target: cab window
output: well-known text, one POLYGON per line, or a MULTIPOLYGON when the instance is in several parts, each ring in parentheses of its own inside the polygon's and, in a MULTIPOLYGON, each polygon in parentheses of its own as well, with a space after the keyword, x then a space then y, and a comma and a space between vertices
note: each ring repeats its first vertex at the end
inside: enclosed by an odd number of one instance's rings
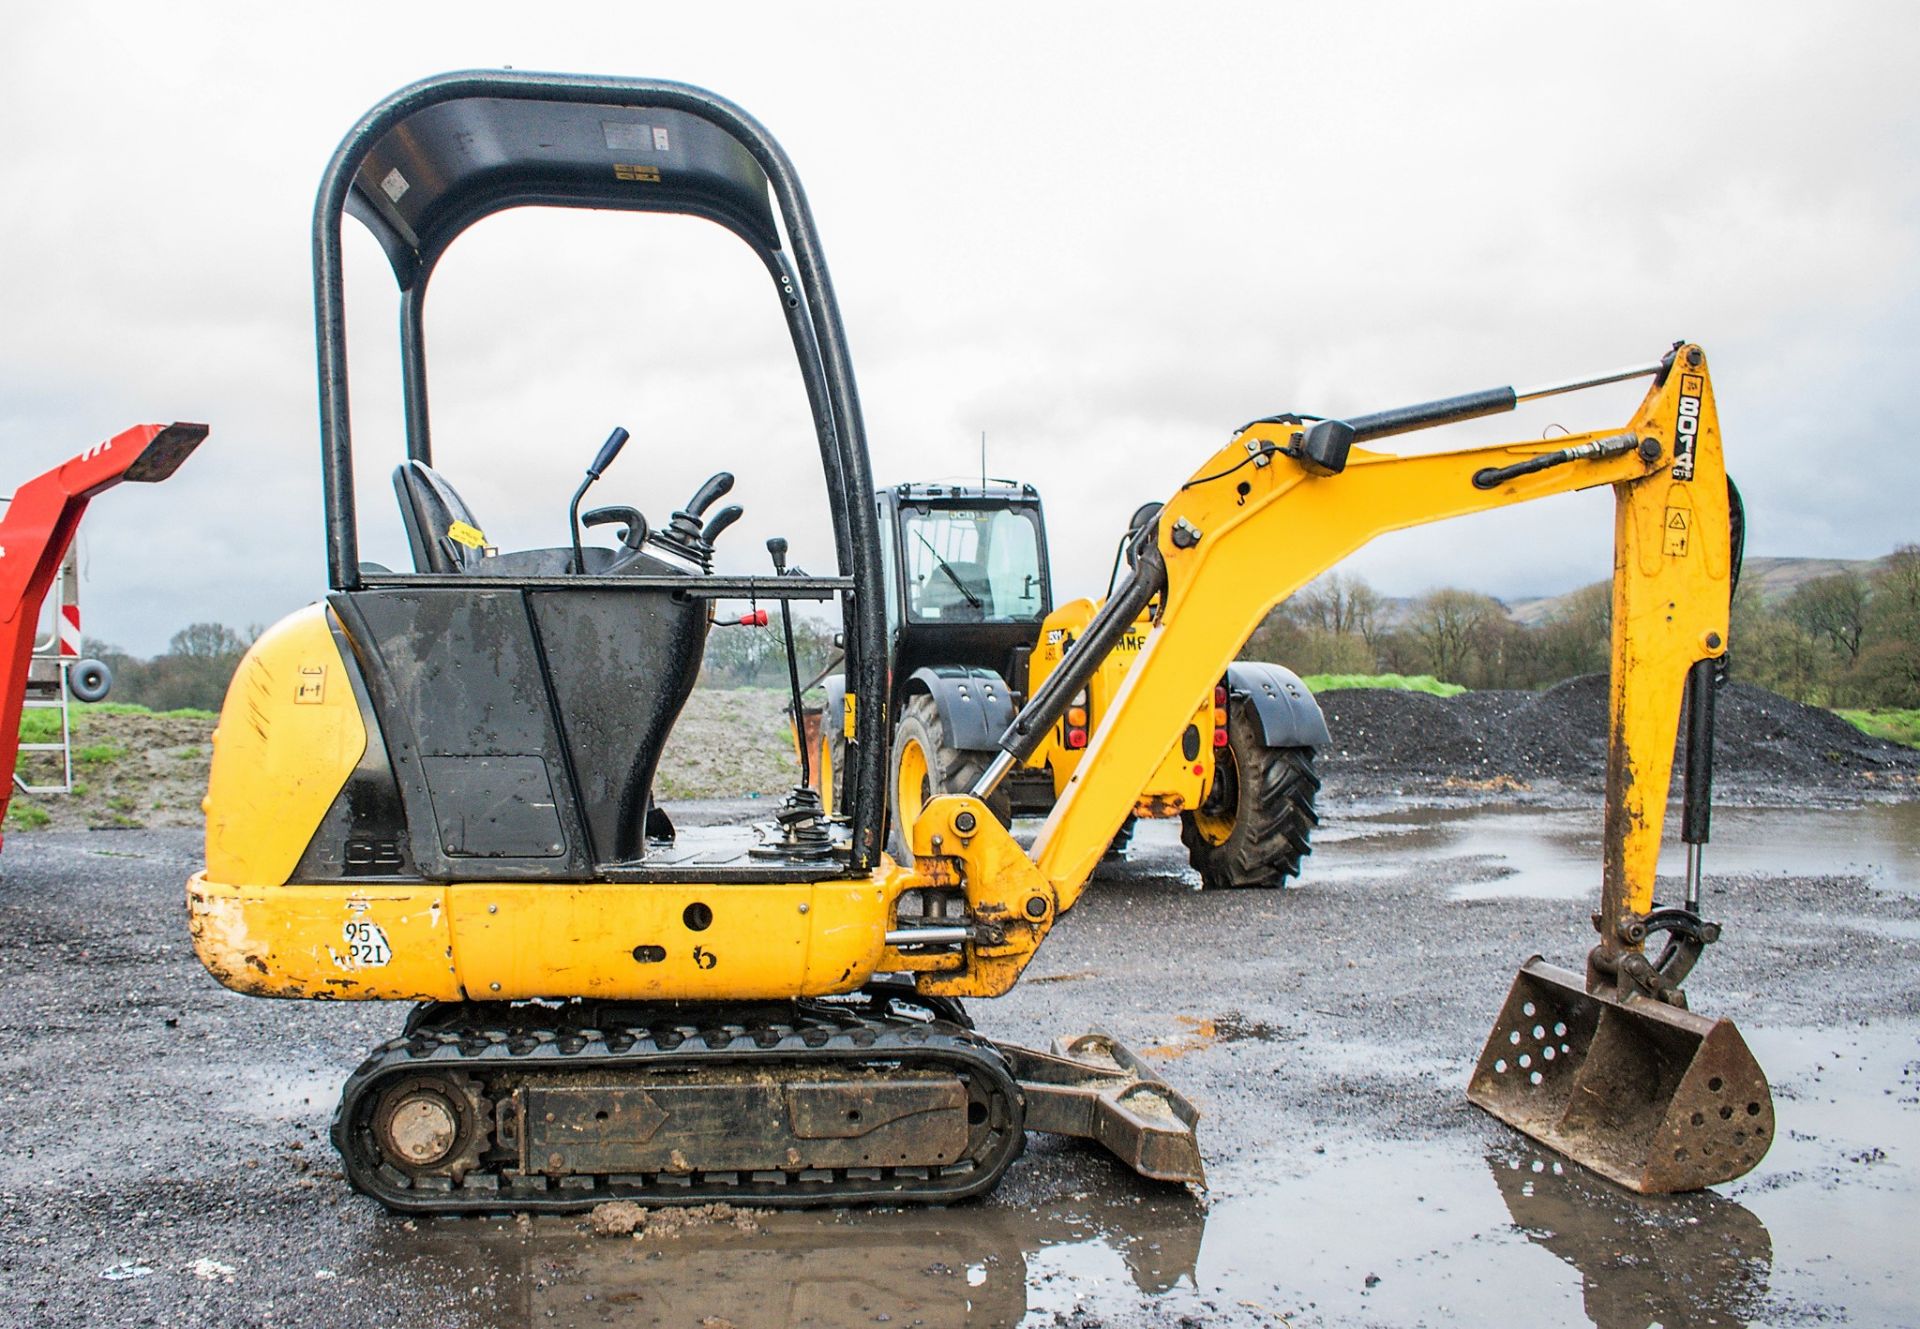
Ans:
POLYGON ((907 576, 907 615, 914 622, 991 622, 1038 621, 1043 611, 1038 528, 1030 513, 1010 508, 920 507, 901 510, 901 544, 907 576))

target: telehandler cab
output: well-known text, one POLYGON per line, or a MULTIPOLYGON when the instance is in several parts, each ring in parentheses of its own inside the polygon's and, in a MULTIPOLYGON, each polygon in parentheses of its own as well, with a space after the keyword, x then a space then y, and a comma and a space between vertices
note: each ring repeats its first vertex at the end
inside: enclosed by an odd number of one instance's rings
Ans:
MULTIPOLYGON (((1086 597, 1055 606, 1042 502, 1033 485, 982 480, 981 485, 912 483, 884 487, 878 495, 887 631, 886 697, 890 721, 888 853, 911 864, 907 832, 931 796, 968 791, 997 750, 998 741, 1030 693, 1055 671, 1101 606, 1086 597)), ((1125 850, 1138 817, 1179 819, 1190 862, 1207 888, 1277 887, 1300 872, 1317 821, 1315 751, 1330 740, 1320 707, 1298 675, 1274 663, 1235 660, 1200 702, 1117 831, 1109 852, 1125 850)), ((986 800, 999 821, 1052 811, 1150 632, 1158 605, 1149 603, 1028 757, 986 800)), ((845 675, 829 676, 814 770, 828 812, 845 802, 838 776, 846 761, 845 675)), ((1146 503, 1135 513, 1114 566, 1158 513, 1160 504, 1146 503)))
POLYGON ((1735 548, 1708 367, 1699 346, 1679 345, 1656 365, 1520 393, 1507 388, 1343 421, 1277 416, 1251 423, 1197 470, 1135 543, 1133 564, 1074 649, 1014 718, 970 793, 934 797, 911 823, 911 868, 880 852, 886 798, 883 573, 863 427, 837 308, 803 191, 773 138, 733 104, 685 84, 494 71, 437 76, 383 100, 348 134, 323 178, 314 221, 329 596, 265 632, 237 670, 217 731, 207 806, 207 865, 187 885, 196 954, 226 986, 262 996, 418 1002, 403 1034, 376 1049, 346 1085, 332 1131, 352 1185, 401 1210, 578 1209, 612 1198, 789 1205, 953 1200, 992 1188, 1034 1128, 1095 1138, 1147 1176, 1200 1180, 1193 1109, 1110 1038, 1092 1034, 1038 1054, 976 1034, 955 999, 1005 993, 1080 891, 1147 781, 1263 614, 1379 532, 1605 483, 1617 496, 1611 739, 1599 937, 1584 978, 1530 961, 1475 1072, 1473 1099, 1605 1174, 1644 1189, 1683 1189, 1741 1175, 1764 1153, 1773 1124, 1766 1082, 1731 1025, 1686 1011, 1678 982, 1717 929, 1699 917, 1694 872, 1685 904, 1654 908, 1653 877, 1684 687, 1692 690, 1687 840, 1703 840, 1713 672, 1724 651, 1735 548), (678 212, 719 222, 766 265, 799 360, 831 502, 838 570, 830 576, 716 574, 697 502, 654 541, 631 509, 620 551, 562 547, 488 555, 479 522, 432 466, 424 377, 423 297, 435 263, 465 226, 522 204, 678 212), (661 744, 692 684, 715 600, 838 599, 845 620, 851 718, 845 823, 827 823, 800 789, 761 838, 649 835, 649 791, 661 744), (395 574, 359 562, 346 373, 340 228, 350 210, 381 240, 401 288, 407 455, 397 479, 417 567, 395 574), (1154 601, 1153 630, 1029 854, 994 816, 987 801, 1154 601), (1654 379, 1643 403, 1620 429, 1410 457, 1372 452, 1360 443, 1631 375, 1654 379))

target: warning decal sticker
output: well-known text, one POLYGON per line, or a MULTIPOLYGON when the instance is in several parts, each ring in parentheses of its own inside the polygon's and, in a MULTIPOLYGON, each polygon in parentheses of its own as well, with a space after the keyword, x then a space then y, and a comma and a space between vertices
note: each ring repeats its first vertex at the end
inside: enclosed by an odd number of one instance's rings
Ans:
POLYGON ((1670 506, 1665 510, 1663 552, 1670 556, 1683 557, 1687 554, 1689 542, 1691 518, 1689 511, 1680 507, 1670 506))

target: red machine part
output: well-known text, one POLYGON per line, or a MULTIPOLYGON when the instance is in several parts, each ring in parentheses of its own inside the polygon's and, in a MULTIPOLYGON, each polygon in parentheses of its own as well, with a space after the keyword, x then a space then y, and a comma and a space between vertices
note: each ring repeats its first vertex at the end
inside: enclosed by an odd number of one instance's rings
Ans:
MULTIPOLYGON (((123 481, 154 483, 168 478, 209 433, 203 424, 137 425, 21 485, 0 520, 0 758, 4 758, 6 779, 0 787, 0 819, 4 818, 13 790, 12 775, 32 652, 42 605, 91 498, 123 481)), ((62 654, 68 653, 63 622, 62 654)))

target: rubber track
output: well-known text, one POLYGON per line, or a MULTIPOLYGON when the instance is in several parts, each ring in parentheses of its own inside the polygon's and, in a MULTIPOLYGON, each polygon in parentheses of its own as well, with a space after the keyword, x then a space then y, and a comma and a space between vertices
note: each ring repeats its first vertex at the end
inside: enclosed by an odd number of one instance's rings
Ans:
MULTIPOLYGON (((990 1190, 1024 1147, 1024 1099, 1003 1056, 988 1042, 956 1023, 870 1016, 852 1008, 784 1007, 785 1019, 741 1018, 712 1013, 693 1026, 684 1007, 658 1026, 609 1023, 609 1028, 537 1027, 494 1015, 445 1028, 421 1026, 377 1048, 347 1081, 332 1126, 332 1141, 345 1162, 349 1184, 394 1210, 415 1213, 575 1212, 614 1199, 651 1205, 729 1202, 774 1207, 830 1206, 857 1203, 949 1203, 990 1190), (943 1168, 865 1168, 859 1177, 837 1169, 829 1178, 756 1183, 733 1174, 649 1175, 641 1185, 599 1177, 538 1178, 544 1185, 515 1186, 500 1162, 467 1173, 459 1184, 440 1177, 418 1186, 379 1158, 370 1123, 381 1084, 390 1078, 439 1071, 466 1074, 478 1080, 488 1109, 530 1073, 592 1073, 641 1067, 703 1067, 746 1063, 853 1070, 899 1066, 945 1069, 971 1079, 973 1096, 998 1096, 1005 1105, 1005 1125, 979 1130, 973 1156, 943 1168)), ((454 1017, 479 1008, 439 1007, 454 1017)))

